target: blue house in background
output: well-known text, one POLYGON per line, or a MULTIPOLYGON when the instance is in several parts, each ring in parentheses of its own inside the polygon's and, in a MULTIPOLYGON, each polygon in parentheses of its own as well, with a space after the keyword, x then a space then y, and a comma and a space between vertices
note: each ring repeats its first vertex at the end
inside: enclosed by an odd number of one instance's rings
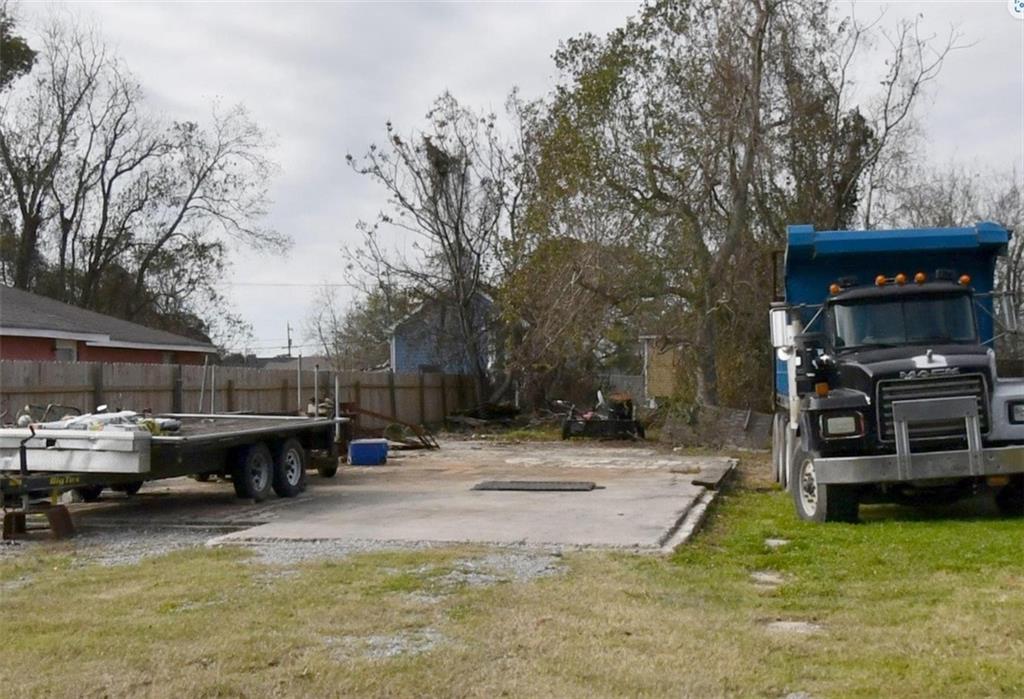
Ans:
MULTIPOLYGON (((403 373, 440 372, 451 374, 471 374, 473 362, 466 356, 462 343, 457 312, 452 304, 441 301, 429 301, 422 304, 392 327, 390 341, 390 365, 393 372, 403 373)), ((484 355, 484 366, 491 368, 494 363, 497 346, 495 328, 495 312, 493 299, 482 291, 475 296, 473 326, 478 333, 478 346, 484 355)))

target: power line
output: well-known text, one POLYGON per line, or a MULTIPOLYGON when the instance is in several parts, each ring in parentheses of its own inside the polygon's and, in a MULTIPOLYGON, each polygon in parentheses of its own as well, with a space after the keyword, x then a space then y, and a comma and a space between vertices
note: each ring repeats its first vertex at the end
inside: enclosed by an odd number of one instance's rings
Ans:
MULTIPOLYGON (((288 345, 265 345, 257 346, 239 345, 234 348, 238 352, 245 351, 262 351, 279 349, 280 350, 288 350, 288 345)), ((292 344, 292 349, 322 348, 321 343, 309 343, 311 344, 297 345, 292 344)))
POLYGON ((221 282, 225 286, 276 287, 296 287, 319 288, 325 287, 336 288, 351 288, 351 284, 341 283, 310 283, 288 282, 221 282))

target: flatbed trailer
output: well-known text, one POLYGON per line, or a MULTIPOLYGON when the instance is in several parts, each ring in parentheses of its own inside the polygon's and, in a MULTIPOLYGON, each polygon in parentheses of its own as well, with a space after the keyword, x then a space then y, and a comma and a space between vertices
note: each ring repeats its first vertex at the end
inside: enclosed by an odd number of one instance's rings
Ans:
POLYGON ((32 513, 31 501, 49 497, 52 511, 60 494, 75 489, 87 500, 97 499, 105 487, 132 494, 148 481, 185 476, 201 478, 219 475, 230 479, 239 498, 261 502, 273 492, 282 497, 293 497, 305 489, 310 452, 326 452, 333 460, 318 469, 324 477, 333 477, 337 471, 337 458, 349 437, 348 418, 225 414, 167 414, 158 416, 180 420, 181 428, 173 433, 153 434, 140 430, 61 430, 26 428, 0 428, 0 498, 5 508, 20 506, 12 518, 5 514, 4 536, 15 535, 24 527, 25 515, 32 513))

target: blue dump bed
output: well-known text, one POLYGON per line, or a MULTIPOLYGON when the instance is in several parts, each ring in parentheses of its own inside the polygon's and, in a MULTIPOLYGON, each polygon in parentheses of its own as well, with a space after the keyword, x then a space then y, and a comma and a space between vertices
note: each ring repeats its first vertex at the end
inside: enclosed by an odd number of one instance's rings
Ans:
MULTIPOLYGON (((990 222, 981 222, 972 227, 851 231, 817 231, 811 225, 792 225, 787 227, 787 246, 785 256, 785 300, 790 306, 807 305, 801 314, 806 325, 828 296, 829 286, 844 277, 855 277, 857 286, 870 285, 879 274, 890 278, 901 272, 911 278, 918 272, 924 272, 931 280, 939 268, 953 270, 956 276, 970 274, 972 287, 979 295, 993 291, 997 258, 1006 252, 1010 234, 1006 228, 990 222)), ((980 337, 984 341, 991 340, 994 330, 991 297, 977 300, 988 312, 977 313, 980 337)), ((786 392, 785 364, 776 359, 776 385, 779 392, 786 392)), ((814 331, 821 330, 816 323, 814 331)))

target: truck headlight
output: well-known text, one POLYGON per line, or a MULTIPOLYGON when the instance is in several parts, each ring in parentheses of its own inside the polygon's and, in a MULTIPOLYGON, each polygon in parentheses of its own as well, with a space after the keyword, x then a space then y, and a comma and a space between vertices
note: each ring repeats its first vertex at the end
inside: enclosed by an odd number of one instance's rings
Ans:
POLYGON ((1024 400, 1008 403, 1009 421, 1014 424, 1024 424, 1024 400))
MULTIPOLYGON (((822 435, 826 438, 848 438, 861 435, 863 432, 861 415, 854 413, 849 414, 831 415, 823 415, 821 418, 821 429, 822 435)), ((1022 411, 1022 417, 1024 417, 1024 411, 1022 411)))

